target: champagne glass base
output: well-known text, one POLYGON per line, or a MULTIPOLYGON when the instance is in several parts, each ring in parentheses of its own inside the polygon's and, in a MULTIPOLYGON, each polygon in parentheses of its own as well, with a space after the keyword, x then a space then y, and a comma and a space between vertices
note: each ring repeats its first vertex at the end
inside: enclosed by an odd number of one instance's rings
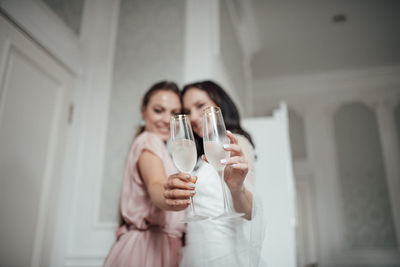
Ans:
POLYGON ((220 220, 229 219, 233 219, 241 217, 245 215, 245 213, 230 212, 226 212, 222 214, 221 214, 216 217, 213 217, 212 220, 220 220))
POLYGON ((209 217, 208 216, 198 215, 190 215, 180 221, 183 223, 187 223, 203 221, 209 219, 209 217))

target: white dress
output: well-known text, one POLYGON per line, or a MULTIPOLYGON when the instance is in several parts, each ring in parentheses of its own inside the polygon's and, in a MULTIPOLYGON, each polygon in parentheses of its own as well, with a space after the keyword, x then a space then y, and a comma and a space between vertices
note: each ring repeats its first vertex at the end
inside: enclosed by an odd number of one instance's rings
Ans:
MULTIPOLYGON (((186 235, 186 244, 183 249, 183 257, 180 266, 184 267, 205 266, 207 267, 216 266, 222 267, 227 266, 258 266, 259 255, 264 235, 264 220, 262 214, 262 209, 257 202, 255 194, 253 194, 253 206, 252 219, 248 220, 241 218, 230 220, 209 220, 187 224, 186 235)), ((194 198, 194 205, 197 214, 215 217, 224 212, 222 189, 220 179, 216 171, 211 165, 200 160, 194 173, 198 178, 196 185, 196 194, 194 198)), ((254 157, 252 148, 248 141, 243 136, 238 136, 240 144, 248 159, 254 157)), ((245 180, 251 180, 252 171, 251 170, 245 180)), ((246 189, 251 190, 251 186, 246 183, 246 189)), ((252 160, 248 165, 252 169, 252 160)), ((231 202, 230 193, 229 196, 231 202)))

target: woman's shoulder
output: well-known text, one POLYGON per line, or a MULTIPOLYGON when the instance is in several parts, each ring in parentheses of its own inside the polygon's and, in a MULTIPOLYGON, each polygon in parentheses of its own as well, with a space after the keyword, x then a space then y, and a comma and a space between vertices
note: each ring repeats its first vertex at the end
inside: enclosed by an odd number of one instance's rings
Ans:
POLYGON ((154 133, 146 131, 145 131, 136 136, 133 143, 136 144, 146 143, 147 142, 152 143, 156 143, 163 144, 161 137, 154 133))
POLYGON ((145 132, 140 133, 134 140, 132 144, 131 151, 135 153, 140 153, 144 150, 148 150, 159 156, 163 156, 164 155, 166 150, 166 146, 159 135, 147 131, 143 131, 145 132))

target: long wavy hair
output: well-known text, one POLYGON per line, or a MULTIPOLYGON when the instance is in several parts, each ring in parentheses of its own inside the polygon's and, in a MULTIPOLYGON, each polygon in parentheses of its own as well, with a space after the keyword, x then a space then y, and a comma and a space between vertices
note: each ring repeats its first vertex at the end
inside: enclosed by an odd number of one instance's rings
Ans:
MULTIPOLYGON (((183 87, 182 94, 182 98, 188 90, 192 88, 198 89, 203 91, 207 93, 207 94, 214 103, 221 108, 221 111, 224 118, 226 129, 234 133, 242 135, 247 138, 254 148, 255 146, 250 134, 241 127, 240 120, 240 115, 238 110, 235 104, 231 98, 220 85, 210 80, 206 80, 188 84, 183 87)), ((195 136, 198 156, 204 155, 203 143, 202 139, 198 135, 194 133, 195 136)))

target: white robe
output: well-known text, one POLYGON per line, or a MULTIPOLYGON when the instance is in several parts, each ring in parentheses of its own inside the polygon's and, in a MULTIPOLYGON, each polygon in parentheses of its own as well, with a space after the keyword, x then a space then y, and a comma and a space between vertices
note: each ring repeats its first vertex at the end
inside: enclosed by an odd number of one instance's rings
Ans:
MULTIPOLYGON (((265 229, 265 223, 260 205, 254 192, 248 180, 252 181, 252 167, 253 163, 252 159, 249 163, 250 170, 245 182, 246 188, 253 193, 253 204, 252 219, 248 220, 241 218, 226 220, 210 220, 188 223, 186 233, 186 244, 183 250, 183 256, 180 267, 184 267, 207 266, 205 267, 217 266, 221 267, 228 266, 259 266, 259 255, 263 241, 265 229)), ((222 189, 220 178, 215 170, 211 165, 200 160, 194 173, 198 178, 196 185, 196 194, 194 198, 194 204, 196 213, 200 215, 205 215, 211 217, 215 217, 221 214, 224 210, 222 189)), ((238 136, 240 145, 244 151, 247 158, 254 159, 252 147, 244 137, 238 136)), ((229 193, 229 201, 232 201, 229 193)))

